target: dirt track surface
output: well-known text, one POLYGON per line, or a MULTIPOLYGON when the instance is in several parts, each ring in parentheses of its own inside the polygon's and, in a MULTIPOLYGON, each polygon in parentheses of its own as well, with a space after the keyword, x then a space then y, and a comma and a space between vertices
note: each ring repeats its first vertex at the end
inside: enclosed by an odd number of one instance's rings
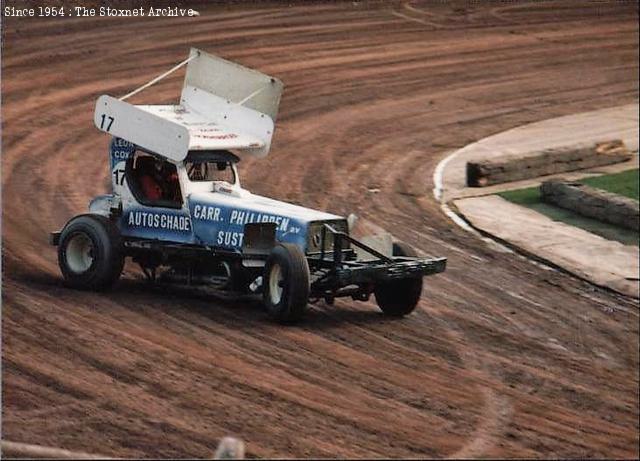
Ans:
MULTIPOLYGON (((206 7, 199 18, 138 20, 94 19, 52 21, 6 20, 2 63, 3 183, 2 438, 116 456, 202 457, 212 454, 220 437, 231 434, 244 439, 250 456, 439 457, 453 456, 530 457, 638 457, 638 304, 509 254, 496 252, 447 221, 430 195, 432 170, 447 152, 488 135, 531 121, 638 101, 638 16, 636 3, 488 3, 433 6, 418 2, 371 5, 347 3, 337 5, 206 7), (256 303, 219 301, 190 290, 149 287, 131 265, 116 290, 107 294, 80 293, 62 287, 54 248, 47 246, 47 234, 84 210, 90 197, 108 191, 107 139, 92 126, 93 103, 99 94, 122 95, 184 58, 191 45, 276 75, 286 83, 274 145, 269 159, 241 164, 244 186, 255 192, 339 213, 355 212, 378 223, 426 253, 449 257, 447 273, 427 279, 419 310, 403 321, 383 319, 374 304, 338 301, 335 306, 313 305, 303 325, 286 328, 269 323, 256 303)), ((141 94, 134 102, 170 102, 178 99, 182 72, 141 94)))

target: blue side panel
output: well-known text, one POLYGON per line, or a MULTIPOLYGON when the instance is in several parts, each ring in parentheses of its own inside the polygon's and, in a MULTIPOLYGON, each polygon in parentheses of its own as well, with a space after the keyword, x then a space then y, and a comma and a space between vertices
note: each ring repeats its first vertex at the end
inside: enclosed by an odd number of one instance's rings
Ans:
POLYGON ((179 243, 194 243, 193 231, 191 221, 189 217, 184 210, 173 210, 165 208, 155 207, 147 207, 139 204, 134 208, 125 210, 120 220, 120 228, 122 235, 148 239, 154 239, 179 243))
POLYGON ((118 163, 122 161, 126 161, 135 151, 135 145, 129 142, 117 137, 113 137, 111 142, 109 151, 110 153, 110 163, 112 171, 118 163))
POLYGON ((304 250, 306 246, 307 223, 296 219, 275 214, 262 213, 239 207, 215 205, 190 200, 189 205, 193 226, 193 230, 196 240, 200 243, 232 250, 241 250, 244 236, 244 225, 248 223, 271 222, 276 224, 276 239, 281 242, 297 244, 304 250))

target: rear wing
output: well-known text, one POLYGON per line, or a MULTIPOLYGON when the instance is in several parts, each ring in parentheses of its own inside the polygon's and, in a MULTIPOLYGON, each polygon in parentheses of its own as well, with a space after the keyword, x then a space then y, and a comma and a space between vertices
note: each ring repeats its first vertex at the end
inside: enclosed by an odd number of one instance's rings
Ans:
POLYGON ((192 48, 189 58, 168 72, 119 100, 105 94, 97 100, 94 115, 94 122, 97 128, 116 137, 123 139, 175 162, 183 161, 189 151, 198 150, 232 150, 241 155, 264 157, 269 152, 283 86, 280 80, 192 48), (188 62, 179 105, 132 105, 123 100, 153 83, 188 62))

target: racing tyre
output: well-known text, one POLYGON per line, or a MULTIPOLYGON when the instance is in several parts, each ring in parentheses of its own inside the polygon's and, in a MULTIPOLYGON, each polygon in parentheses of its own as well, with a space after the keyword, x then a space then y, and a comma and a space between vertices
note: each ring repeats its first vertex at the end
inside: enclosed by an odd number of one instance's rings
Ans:
POLYGON ((263 276, 263 302, 270 316, 280 323, 293 323, 302 317, 306 309, 310 291, 310 276, 308 264, 305 255, 297 245, 283 243, 279 243, 272 250, 265 264, 263 276))
MULTIPOLYGON (((423 277, 413 277, 388 281, 377 284, 374 290, 376 301, 379 307, 385 315, 393 317, 402 317, 412 312, 415 308, 420 300, 423 284, 423 277)), ((393 247, 393 256, 399 256, 416 257, 417 255, 413 248, 403 242, 394 242, 393 247)))
POLYGON ((85 290, 105 290, 111 287, 120 277, 124 263, 120 238, 116 227, 105 217, 98 215, 81 215, 70 220, 64 228, 61 234, 58 249, 58 262, 66 284, 73 288, 85 290))

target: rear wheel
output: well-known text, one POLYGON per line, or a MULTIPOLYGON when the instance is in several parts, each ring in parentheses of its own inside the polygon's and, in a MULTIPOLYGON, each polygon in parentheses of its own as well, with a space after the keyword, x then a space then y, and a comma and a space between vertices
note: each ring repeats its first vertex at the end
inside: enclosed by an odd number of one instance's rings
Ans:
POLYGON ((263 302, 270 316, 275 320, 281 323, 291 323, 300 319, 304 314, 308 301, 310 289, 310 277, 308 264, 305 255, 297 245, 281 243, 273 248, 264 268, 263 279, 263 302))
MULTIPOLYGON (((423 284, 423 279, 421 276, 388 281, 378 283, 374 290, 376 300, 379 307, 385 315, 393 317, 402 317, 412 312, 415 308, 420 300, 423 284)), ((393 245, 393 256, 417 257, 417 254, 414 249, 404 242, 395 242, 393 245)))
POLYGON ((83 215, 74 218, 67 223, 61 234, 58 249, 58 262, 66 284, 71 287, 78 289, 93 290, 102 290, 110 288, 120 277, 124 263, 118 231, 108 219, 99 215, 83 215))

